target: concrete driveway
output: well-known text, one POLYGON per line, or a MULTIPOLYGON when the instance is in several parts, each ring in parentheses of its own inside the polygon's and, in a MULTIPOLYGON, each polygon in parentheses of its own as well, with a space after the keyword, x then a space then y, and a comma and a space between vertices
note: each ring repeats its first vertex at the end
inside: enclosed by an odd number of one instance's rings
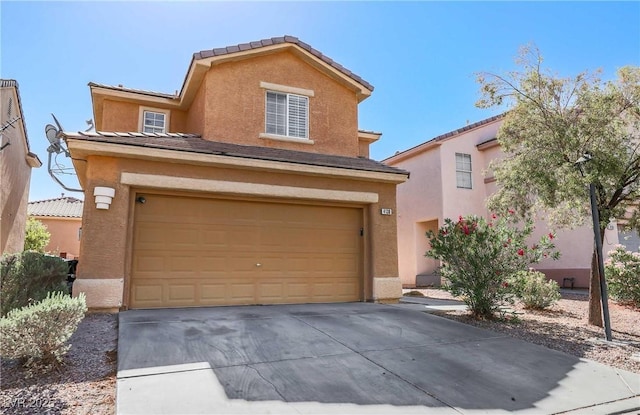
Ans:
POLYGON ((426 313, 420 304, 387 305, 364 303, 297 305, 140 310, 122 312, 119 316, 117 410, 119 414, 178 414, 191 413, 214 414, 244 413, 307 414, 341 413, 348 414, 386 414, 441 413, 462 414, 508 412, 546 414, 573 411, 577 413, 624 413, 628 410, 640 411, 640 376, 426 313))

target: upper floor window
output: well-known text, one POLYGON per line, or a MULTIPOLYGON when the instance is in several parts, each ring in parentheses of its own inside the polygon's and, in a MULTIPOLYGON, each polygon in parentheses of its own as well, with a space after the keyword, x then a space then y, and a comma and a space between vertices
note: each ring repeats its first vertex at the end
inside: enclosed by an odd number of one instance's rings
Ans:
POLYGON ((143 128, 143 132, 148 133, 165 133, 166 130, 165 125, 165 114, 156 112, 148 111, 144 111, 143 128))
POLYGON ((140 108, 139 131, 146 133, 167 133, 169 129, 169 111, 160 109, 141 107, 140 108))
POLYGON ((308 97, 296 94, 266 91, 266 133, 269 134, 308 139, 308 97))
POLYGON ((472 189, 472 174, 471 155, 467 154, 460 153, 456 153, 456 182, 458 188, 472 189))

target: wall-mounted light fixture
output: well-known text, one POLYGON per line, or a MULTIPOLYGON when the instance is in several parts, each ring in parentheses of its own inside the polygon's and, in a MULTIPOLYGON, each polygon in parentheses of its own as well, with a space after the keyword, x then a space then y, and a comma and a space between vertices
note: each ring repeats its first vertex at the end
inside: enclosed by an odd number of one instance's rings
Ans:
POLYGON ((108 187, 95 187, 94 192, 96 207, 98 209, 105 209, 103 210, 109 209, 109 207, 112 202, 112 200, 115 195, 115 189, 108 187))
POLYGON ((145 204, 146 202, 146 198, 143 196, 138 196, 136 199, 136 203, 145 204))

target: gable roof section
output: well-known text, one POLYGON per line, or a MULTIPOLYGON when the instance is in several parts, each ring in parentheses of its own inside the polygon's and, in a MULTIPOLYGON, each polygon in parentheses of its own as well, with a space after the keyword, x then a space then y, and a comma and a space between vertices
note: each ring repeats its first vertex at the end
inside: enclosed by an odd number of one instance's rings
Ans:
POLYGON ((362 78, 312 47, 295 37, 286 35, 281 37, 277 37, 215 49, 205 50, 194 53, 179 93, 173 94, 125 87, 121 85, 115 86, 92 82, 88 84, 91 90, 92 98, 95 99, 94 95, 101 95, 116 96, 122 99, 139 100, 162 107, 186 109, 192 102, 207 71, 214 65, 228 61, 239 60, 276 52, 287 49, 291 50, 308 63, 334 79, 355 90, 360 102, 370 95, 374 87, 362 78))
POLYGON ((225 143, 206 140, 197 135, 176 133, 155 134, 143 133, 87 132, 80 132, 76 133, 65 133, 65 138, 93 142, 185 152, 223 156, 236 158, 272 161, 286 163, 335 168, 402 175, 409 175, 406 171, 386 165, 370 159, 330 155, 273 148, 225 143))
POLYGON ((83 211, 83 201, 73 197, 62 197, 58 198, 29 202, 28 204, 27 211, 29 216, 50 217, 73 218, 81 218, 83 211))
POLYGON ((217 48, 198 52, 193 54, 193 60, 196 61, 224 55, 232 54, 251 50, 264 48, 270 46, 284 44, 291 44, 299 47, 334 69, 340 72, 366 88, 370 91, 373 91, 374 87, 362 78, 306 43, 293 36, 286 35, 282 37, 277 37, 221 48, 217 48))
POLYGON ((19 89, 18 81, 11 79, 0 79, 0 88, 14 88, 17 99, 17 103, 20 121, 23 129, 28 161, 31 167, 39 167, 43 164, 35 153, 31 152, 24 115, 19 89))
MULTIPOLYGON (((442 142, 455 137, 466 132, 503 119, 506 114, 506 112, 485 119, 448 132, 435 137, 418 145, 397 153, 381 161, 387 163, 391 163, 399 161, 418 154, 440 144, 442 142)), ((480 143, 480 145, 488 143, 494 139, 485 141, 485 143, 480 143)))

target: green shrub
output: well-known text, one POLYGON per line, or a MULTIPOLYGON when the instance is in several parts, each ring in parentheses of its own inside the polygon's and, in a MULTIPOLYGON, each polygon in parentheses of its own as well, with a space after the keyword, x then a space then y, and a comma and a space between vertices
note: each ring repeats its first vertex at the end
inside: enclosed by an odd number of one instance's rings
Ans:
POLYGON ((44 249, 50 241, 50 233, 45 225, 40 221, 31 217, 26 221, 24 250, 26 251, 33 250, 39 252, 44 252, 44 249))
POLYGON ((11 310, 32 304, 45 298, 49 292, 67 291, 66 281, 68 270, 68 265, 63 259, 31 251, 3 256, 0 265, 0 316, 4 316, 11 310))
POLYGON ((625 247, 621 245, 617 245, 610 253, 605 265, 605 278, 607 282, 610 295, 619 302, 628 303, 640 308, 640 252, 636 252, 626 251, 625 247))
POLYGON ((36 362, 47 364, 60 362, 70 347, 67 341, 75 331, 87 310, 84 294, 74 298, 62 293, 49 293, 45 299, 38 303, 9 312, 6 317, 0 318, 0 337, 2 342, 0 348, 0 355, 5 358, 22 360, 23 364, 29 366, 36 362))
POLYGON ((542 310, 549 307, 561 298, 559 287, 556 281, 550 280, 541 272, 531 270, 529 271, 519 271, 508 279, 507 286, 513 293, 523 304, 525 308, 530 309, 542 310))
POLYGON ((458 222, 447 218, 443 226, 435 233, 431 231, 426 233, 432 249, 425 254, 443 262, 439 272, 447 279, 443 287, 454 295, 461 297, 475 317, 492 318, 496 312, 500 312, 500 306, 509 299, 511 293, 505 283, 508 276, 522 270, 548 256, 557 258, 559 254, 553 251, 555 247, 552 241, 554 234, 543 236, 538 243, 528 246, 526 242, 533 230, 532 221, 527 221, 519 227, 514 223, 512 214, 505 216, 492 215, 491 221, 475 216, 459 217, 458 222))

